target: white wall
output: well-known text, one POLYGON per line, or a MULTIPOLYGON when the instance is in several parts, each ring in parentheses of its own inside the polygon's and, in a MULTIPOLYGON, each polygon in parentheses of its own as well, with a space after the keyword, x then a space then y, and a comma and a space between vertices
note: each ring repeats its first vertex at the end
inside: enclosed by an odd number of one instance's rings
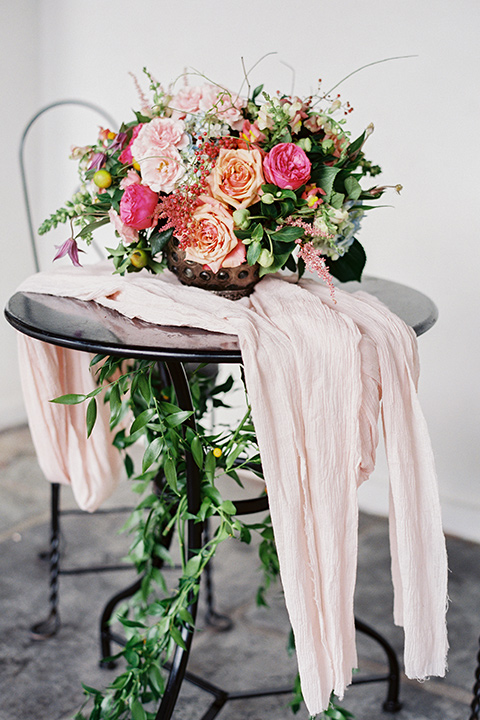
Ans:
MULTIPOLYGON (((39 85, 39 5, 28 0, 16 0, 15 3, 0 2, 0 96, 2 100, 1 125, 2 149, 2 170, 0 174, 1 242, 2 252, 0 266, 0 301, 2 308, 23 277, 33 271, 33 262, 28 248, 26 219, 20 196, 20 178, 17 159, 17 151, 22 129, 27 119, 37 108, 40 101, 39 85)), ((19 380, 16 358, 16 341, 14 332, 2 320, 0 327, 1 366, 0 371, 0 427, 16 424, 24 420, 24 412, 20 397, 19 380)))
MULTIPOLYGON (((252 74, 252 86, 264 81, 269 90, 290 90, 291 73, 281 60, 296 68, 295 93, 308 93, 322 76, 325 90, 360 65, 387 57, 412 54, 418 57, 370 67, 346 81, 340 90, 356 109, 348 121, 356 132, 374 120, 376 129, 368 144, 368 155, 383 166, 383 182, 404 184, 402 197, 390 196, 393 207, 376 211, 366 220, 360 237, 368 253, 368 272, 406 283, 429 294, 440 307, 440 323, 420 341, 422 366, 421 397, 436 454, 447 531, 480 540, 480 496, 478 442, 480 396, 477 369, 480 345, 478 314, 479 233, 477 229, 479 146, 479 49, 480 6, 476 0, 421 2, 414 0, 336 0, 310 0, 287 4, 272 0, 245 0, 236 4, 213 0, 139 1, 134 4, 121 0, 106 5, 93 0, 43 0, 42 4, 16 2, 13 31, 22 39, 33 37, 31 7, 41 15, 39 56, 21 42, 16 43, 5 29, 9 66, 19 59, 16 77, 2 80, 10 100, 2 116, 12 141, 35 104, 74 95, 103 104, 118 119, 128 118, 138 99, 127 71, 140 75, 144 64, 161 80, 169 81, 190 65, 236 90, 242 81, 241 55, 249 68, 265 52, 277 51, 277 55, 266 58, 252 74), (41 81, 40 91, 32 91, 35 76, 41 81), (15 121, 8 116, 15 101, 15 121)), ((18 416, 20 405, 11 330, 2 324, 0 338, 3 346, 0 395, 6 418, 18 416)), ((25 230, 13 158, 10 177, 2 176, 9 202, 3 225, 5 250, 24 246, 25 230)), ((385 511, 386 483, 383 463, 361 495, 364 507, 385 511)), ((64 196, 48 205, 51 194, 58 198, 60 169, 47 152, 43 157, 47 210, 57 206, 64 196)), ((3 298, 9 295, 19 277, 30 270, 23 258, 20 266, 10 260, 0 266, 3 298)), ((67 121, 62 122, 68 144, 85 142, 67 121)))

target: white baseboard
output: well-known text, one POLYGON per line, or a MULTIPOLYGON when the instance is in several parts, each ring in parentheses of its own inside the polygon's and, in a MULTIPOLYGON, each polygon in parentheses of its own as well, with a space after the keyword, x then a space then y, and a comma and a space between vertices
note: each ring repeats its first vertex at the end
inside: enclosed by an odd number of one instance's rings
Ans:
MULTIPOLYGON (((444 532, 448 535, 452 535, 462 539, 480 543, 480 506, 474 505, 468 505, 441 497, 443 524, 444 532)), ((371 477, 368 481, 363 484, 359 490, 359 503, 360 509, 368 513, 384 516, 388 516, 388 481, 384 479, 371 477)))

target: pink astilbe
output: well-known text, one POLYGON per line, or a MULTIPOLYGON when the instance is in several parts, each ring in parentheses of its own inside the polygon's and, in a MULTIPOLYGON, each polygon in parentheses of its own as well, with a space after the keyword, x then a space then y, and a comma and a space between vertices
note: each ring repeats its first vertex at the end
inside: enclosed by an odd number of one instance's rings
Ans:
POLYGON ((333 282, 324 258, 320 253, 320 251, 314 247, 313 243, 309 241, 305 242, 298 240, 297 243, 299 245, 298 256, 304 260, 307 270, 312 273, 316 272, 321 279, 329 286, 331 296, 334 298, 335 287, 334 287, 333 282))
POLYGON ((143 91, 137 78, 131 70, 128 74, 132 77, 141 105, 142 109, 150 106, 149 102, 143 91))

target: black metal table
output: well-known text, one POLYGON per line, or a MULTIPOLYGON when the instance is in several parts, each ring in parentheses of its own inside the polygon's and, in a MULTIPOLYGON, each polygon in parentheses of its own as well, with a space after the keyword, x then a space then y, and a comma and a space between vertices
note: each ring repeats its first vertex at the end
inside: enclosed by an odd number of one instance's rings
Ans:
MULTIPOLYGON (((210 332, 201 329, 158 326, 139 320, 132 320, 95 303, 60 297, 19 292, 10 299, 5 309, 5 315, 9 323, 20 332, 48 343, 87 352, 124 357, 131 359, 147 359, 163 363, 174 387, 178 404, 184 411, 193 409, 184 363, 195 362, 241 364, 242 359, 236 336, 210 332)), ((171 665, 166 690, 155 720, 169 720, 172 716, 184 677, 212 695, 215 699, 201 720, 213 720, 228 700, 290 692, 291 688, 256 690, 234 693, 219 688, 208 681, 188 673, 187 665, 194 629, 186 627, 183 634, 186 650, 177 645, 171 665)), ((421 335, 433 326, 438 316, 435 304, 424 294, 395 282, 367 277, 360 283, 353 282, 344 284, 342 288, 350 292, 361 290, 376 296, 413 328, 417 335, 421 335)), ((370 677, 354 677, 354 684, 382 681, 388 682, 387 696, 383 706, 386 711, 395 712, 400 709, 399 695, 399 667, 395 652, 384 638, 364 623, 356 618, 356 628, 367 634, 380 644, 386 653, 389 670, 388 674, 370 677)), ((188 511, 195 516, 200 508, 200 480, 198 467, 191 456, 186 454, 188 511)), ((120 593, 107 604, 102 617, 102 657, 110 656, 110 641, 115 638, 110 631, 108 621, 117 602, 125 597, 131 588, 120 593)), ((259 497, 240 500, 234 503, 238 515, 268 510, 268 498, 263 494, 259 497)), ((188 557, 192 557, 201 546, 203 530, 200 523, 188 522, 188 557)), ((190 611, 194 619, 197 607, 195 603, 190 611)), ((194 428, 195 421, 193 415, 187 422, 194 428)))

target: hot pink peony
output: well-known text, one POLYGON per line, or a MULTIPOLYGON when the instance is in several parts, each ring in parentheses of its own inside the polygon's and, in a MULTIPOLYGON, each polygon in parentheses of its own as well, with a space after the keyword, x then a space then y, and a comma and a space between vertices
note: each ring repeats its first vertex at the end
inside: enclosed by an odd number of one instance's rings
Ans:
POLYGON ((311 163, 303 149, 293 143, 280 143, 272 148, 264 159, 263 164, 264 173, 267 181, 283 189, 288 189, 295 190, 307 182, 310 177, 311 169, 311 163))
POLYGON ((120 204, 120 217, 123 222, 131 228, 138 230, 150 228, 156 223, 155 210, 158 203, 158 195, 146 186, 134 183, 128 186, 124 192, 120 204))
POLYGON ((143 124, 137 124, 133 129, 131 140, 127 146, 122 152, 119 157, 119 161, 124 164, 130 164, 133 162, 131 150, 131 147, 137 136, 140 130, 143 126, 143 124))
POLYGON ((194 210, 193 217, 197 225, 197 231, 195 235, 195 243, 185 249, 186 259, 200 263, 209 267, 215 274, 222 267, 236 267, 244 262, 246 257, 246 250, 244 244, 234 235, 234 223, 232 215, 224 205, 214 198, 206 195, 200 195, 199 200, 203 203, 194 210))

